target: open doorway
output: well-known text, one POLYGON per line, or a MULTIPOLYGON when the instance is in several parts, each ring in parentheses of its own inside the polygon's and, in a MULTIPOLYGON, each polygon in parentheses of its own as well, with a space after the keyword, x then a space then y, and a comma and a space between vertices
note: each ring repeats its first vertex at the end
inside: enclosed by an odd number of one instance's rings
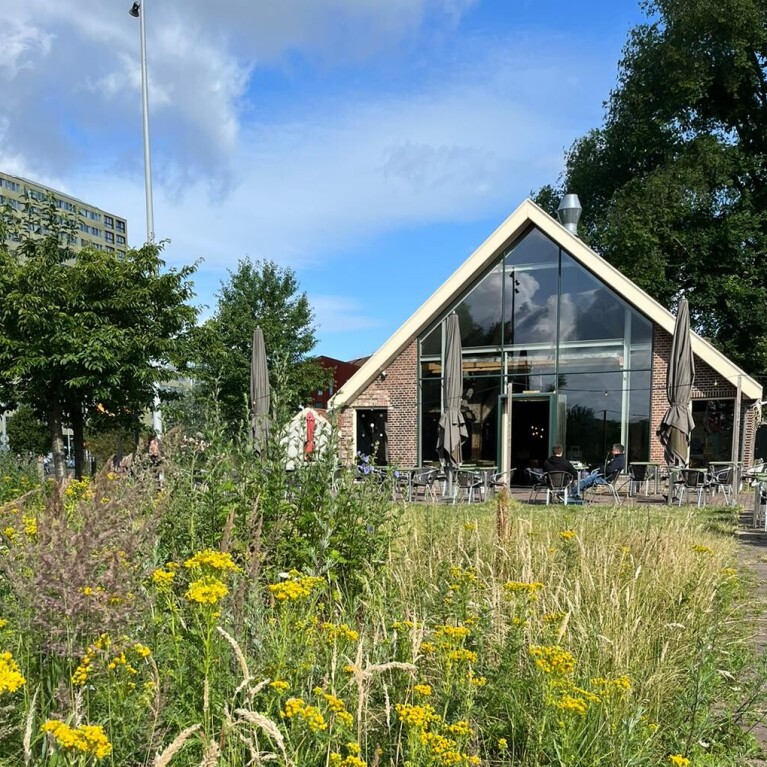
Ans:
POLYGON ((357 451, 363 455, 371 457, 371 463, 380 466, 388 465, 387 420, 387 409, 357 409, 356 440, 357 451))
POLYGON ((547 397, 535 399, 514 399, 511 426, 511 466, 516 467, 513 482, 517 484, 527 484, 526 468, 540 469, 549 454, 550 446, 550 399, 547 397))

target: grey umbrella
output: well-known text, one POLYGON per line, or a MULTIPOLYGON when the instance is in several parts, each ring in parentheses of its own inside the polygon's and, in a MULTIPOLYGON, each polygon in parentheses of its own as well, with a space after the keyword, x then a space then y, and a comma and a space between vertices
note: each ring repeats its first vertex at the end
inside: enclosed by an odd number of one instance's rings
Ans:
POLYGON ((691 347, 689 309, 687 299, 682 299, 679 305, 673 337, 666 384, 669 407, 660 424, 657 434, 663 444, 665 459, 668 465, 686 466, 688 462, 688 448, 694 424, 689 408, 695 374, 693 353, 691 347))
POLYGON ((461 465, 461 445, 468 437, 468 432, 461 409, 461 402, 463 391, 462 353, 459 317, 453 312, 445 319, 445 346, 442 384, 443 388, 443 410, 439 423, 438 454, 450 472, 461 465))
POLYGON ((270 391, 268 375, 266 354, 263 333, 260 327, 256 327, 253 333, 250 378, 251 424, 251 435, 256 452, 260 454, 265 447, 269 431, 270 391))

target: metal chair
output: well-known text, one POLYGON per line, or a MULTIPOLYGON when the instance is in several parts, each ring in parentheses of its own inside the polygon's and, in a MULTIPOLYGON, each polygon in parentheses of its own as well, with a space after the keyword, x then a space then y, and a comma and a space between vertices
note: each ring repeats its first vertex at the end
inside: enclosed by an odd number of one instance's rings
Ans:
POLYGON ((726 505, 733 505, 734 489, 734 476, 735 472, 733 467, 728 467, 714 472, 710 478, 709 483, 710 492, 712 496, 720 492, 725 496, 726 505))
POLYGON ((494 493, 498 492, 503 488, 507 488, 513 479, 516 468, 512 468, 507 471, 501 472, 495 472, 490 475, 488 482, 489 490, 494 493))
POLYGON ((419 490, 420 488, 422 500, 426 500, 426 494, 431 496, 432 501, 436 502, 437 496, 434 486, 437 480, 438 472, 437 468, 425 468, 414 472, 410 481, 412 500, 418 500, 419 490))
POLYGON ((704 505, 706 495, 711 492, 711 487, 705 472, 697 469, 681 469, 679 472, 679 479, 676 483, 676 491, 678 495, 678 505, 681 506, 682 502, 685 497, 689 498, 691 493, 697 493, 697 507, 704 505))
MULTIPOLYGON (((570 473, 562 471, 545 472, 540 475, 540 479, 536 481, 531 491, 529 502, 534 503, 539 493, 545 492, 546 496, 546 505, 550 505, 552 498, 556 501, 561 502, 567 505, 568 501, 568 491, 575 479, 570 473)), ((533 474, 533 470, 528 470, 531 478, 533 474)))
POLYGON ((465 493, 467 501, 470 504, 475 496, 480 502, 482 499, 482 492, 485 482, 483 473, 478 471, 468 470, 457 470, 455 477, 456 491, 453 496, 453 503, 458 502, 458 496, 465 493))
POLYGON ((641 491, 643 483, 645 496, 649 496, 649 483, 655 479, 654 472, 655 467, 651 467, 645 464, 631 464, 628 471, 629 476, 627 496, 632 496, 641 491))
POLYGON ((589 488, 584 489, 583 494, 584 501, 588 492, 593 495, 597 495, 603 493, 608 493, 612 495, 616 505, 621 505, 622 501, 619 491, 628 483, 630 484, 630 476, 620 472, 616 472, 607 476, 599 476, 593 485, 589 488))

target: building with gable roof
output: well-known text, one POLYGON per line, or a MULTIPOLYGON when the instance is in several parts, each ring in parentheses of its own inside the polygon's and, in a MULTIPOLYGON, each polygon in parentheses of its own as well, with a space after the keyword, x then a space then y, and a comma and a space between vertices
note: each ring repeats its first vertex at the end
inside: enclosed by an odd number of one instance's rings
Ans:
MULTIPOLYGON (((464 393, 462 409, 470 432, 462 450, 465 463, 521 470, 544 460, 555 443, 563 444, 568 458, 590 464, 602 464, 613 442, 625 444, 628 461, 663 461, 663 448, 655 433, 667 408, 666 375, 676 317, 534 203, 527 199, 339 389, 328 404, 339 413, 339 428, 352 453, 376 454, 378 461, 407 467, 437 462, 438 423, 442 407, 443 321, 454 310, 461 324, 464 393)), ((691 409, 695 423, 690 446, 690 465, 738 459, 750 466, 763 387, 704 339, 692 333, 696 372, 691 409)))

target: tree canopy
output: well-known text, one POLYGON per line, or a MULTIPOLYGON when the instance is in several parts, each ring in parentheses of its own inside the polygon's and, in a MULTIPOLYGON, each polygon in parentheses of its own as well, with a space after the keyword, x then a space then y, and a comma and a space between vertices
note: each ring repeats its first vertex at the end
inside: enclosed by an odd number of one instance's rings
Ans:
POLYGON ((671 308, 683 295, 689 299, 693 327, 751 374, 767 373, 767 317, 762 310, 767 302, 767 4, 762 0, 652 0, 643 4, 648 20, 632 29, 620 63, 618 82, 608 99, 604 124, 576 141, 567 154, 565 170, 556 188, 549 186, 539 191, 537 201, 552 212, 563 192, 577 192, 583 206, 580 234, 583 239, 661 303, 671 308))
POLYGON ((67 225, 52 203, 40 215, 36 229, 22 228, 18 249, 0 245, 0 399, 27 405, 49 425, 57 476, 63 476, 62 422, 66 418, 73 426, 78 471, 82 460, 83 427, 86 420, 135 425, 144 410, 152 405, 155 385, 174 376, 170 366, 178 351, 180 338, 192 328, 197 312, 188 302, 193 294, 190 278, 195 268, 165 269, 160 256, 161 246, 150 244, 122 255, 88 248, 75 252, 68 247, 67 225))
POLYGON ((193 335, 192 356, 198 364, 195 374, 210 401, 215 399, 223 421, 233 432, 247 418, 252 336, 255 327, 260 326, 263 331, 272 387, 276 384, 273 373, 276 366, 281 369, 280 392, 283 401, 293 406, 301 405, 314 390, 322 387, 326 379, 326 373, 308 356, 316 344, 314 316, 306 294, 300 290, 295 271, 268 260, 254 262, 247 258, 240 261, 220 290, 215 315, 198 328, 193 335))

